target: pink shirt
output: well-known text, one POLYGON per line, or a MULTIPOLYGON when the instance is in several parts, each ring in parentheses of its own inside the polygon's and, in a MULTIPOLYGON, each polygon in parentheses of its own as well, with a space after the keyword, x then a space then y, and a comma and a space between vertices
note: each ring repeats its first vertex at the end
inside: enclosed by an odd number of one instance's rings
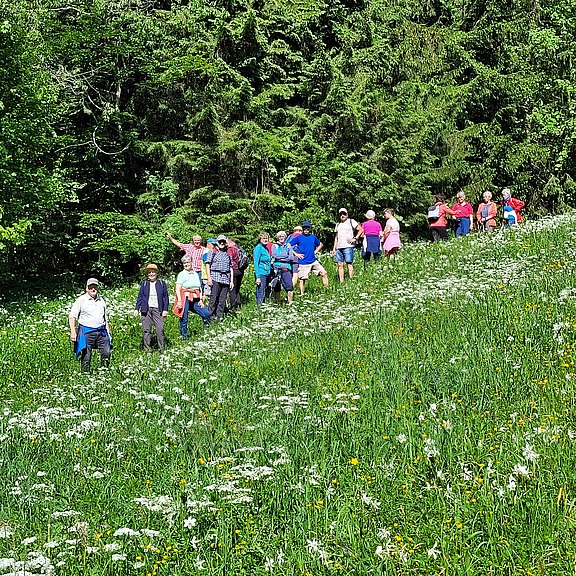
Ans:
POLYGON ((466 202, 463 205, 458 202, 452 208, 455 213, 454 216, 457 218, 469 218, 473 213, 473 209, 470 203, 466 202))
POLYGON ((368 220, 361 225, 365 235, 370 236, 374 236, 379 235, 382 230, 382 227, 380 223, 374 220, 368 220))

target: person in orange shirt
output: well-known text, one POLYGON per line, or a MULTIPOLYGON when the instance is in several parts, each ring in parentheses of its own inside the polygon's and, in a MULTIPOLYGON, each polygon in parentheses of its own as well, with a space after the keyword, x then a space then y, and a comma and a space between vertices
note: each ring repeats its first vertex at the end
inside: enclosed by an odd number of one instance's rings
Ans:
POLYGON ((477 210, 476 215, 477 220, 480 231, 485 231, 490 232, 494 230, 496 226, 497 206, 492 200, 492 193, 488 191, 483 193, 483 202, 480 203, 477 210))
POLYGON ((453 215, 457 213, 448 207, 445 202, 445 195, 439 194, 435 196, 435 204, 429 209, 428 213, 429 227, 432 233, 433 241, 436 242, 448 240, 447 227, 447 221, 446 214, 453 215))

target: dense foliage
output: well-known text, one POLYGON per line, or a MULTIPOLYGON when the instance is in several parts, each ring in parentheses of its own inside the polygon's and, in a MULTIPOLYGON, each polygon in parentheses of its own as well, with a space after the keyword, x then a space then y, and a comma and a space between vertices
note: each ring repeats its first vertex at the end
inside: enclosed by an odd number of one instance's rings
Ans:
POLYGON ((476 202, 483 191, 510 185, 534 212, 555 209, 576 202, 574 138, 574 72, 575 0, 456 2, 452 0, 330 0, 222 0, 204 1, 106 0, 69 2, 65 0, 13 1, 0 27, 0 186, 0 236, 2 256, 13 271, 47 266, 103 274, 132 273, 150 257, 167 264, 175 252, 161 234, 166 227, 185 241, 196 231, 203 234, 232 233, 250 245, 259 229, 288 228, 303 218, 312 219, 326 241, 338 207, 345 204, 357 218, 367 209, 395 208, 412 237, 423 232, 431 194, 441 192, 451 197, 461 188, 476 202))

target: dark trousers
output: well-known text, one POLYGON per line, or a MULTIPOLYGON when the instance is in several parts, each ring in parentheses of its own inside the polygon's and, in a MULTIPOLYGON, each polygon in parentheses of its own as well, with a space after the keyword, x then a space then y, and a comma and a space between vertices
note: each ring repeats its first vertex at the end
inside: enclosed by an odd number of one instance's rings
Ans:
POLYGON ((223 317, 225 309, 227 297, 230 290, 230 285, 225 283, 213 282, 211 292, 209 306, 209 313, 219 319, 223 317))
POLYGON ((234 288, 230 290, 229 294, 230 300, 230 308, 233 309, 241 307, 241 301, 240 290, 244 274, 244 271, 237 270, 233 270, 233 276, 234 288))
POLYGON ((163 351, 164 346, 164 318, 158 308, 149 308, 146 314, 141 316, 142 328, 143 332, 144 348, 147 351, 151 351, 151 341, 152 327, 155 326, 158 348, 163 351))
POLYGON ((106 367, 109 365, 109 361, 111 354, 110 342, 107 334, 97 330, 85 334, 86 343, 86 347, 81 354, 81 368, 82 372, 90 373, 90 367, 93 348, 99 350, 101 361, 101 367, 106 367))
POLYGON ((434 242, 447 241, 448 239, 448 235, 446 227, 430 227, 430 228, 432 232, 433 240, 434 242))

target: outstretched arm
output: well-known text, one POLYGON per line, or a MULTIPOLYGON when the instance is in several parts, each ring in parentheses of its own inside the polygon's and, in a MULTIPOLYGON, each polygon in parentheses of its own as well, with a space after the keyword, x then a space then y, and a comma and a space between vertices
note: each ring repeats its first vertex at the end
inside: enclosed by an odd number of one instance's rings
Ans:
POLYGON ((165 234, 168 239, 176 246, 181 249, 182 247, 182 243, 178 242, 172 235, 169 231, 165 231, 165 234))

